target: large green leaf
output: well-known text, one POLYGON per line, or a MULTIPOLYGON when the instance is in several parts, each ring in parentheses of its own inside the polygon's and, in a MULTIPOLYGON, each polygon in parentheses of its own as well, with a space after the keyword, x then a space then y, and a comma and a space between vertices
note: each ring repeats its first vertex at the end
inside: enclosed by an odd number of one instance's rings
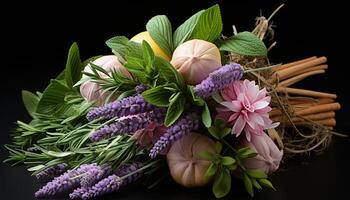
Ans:
POLYGON ((254 34, 250 32, 246 31, 245 32, 241 32, 229 39, 224 41, 223 42, 220 47, 220 50, 225 51, 233 52, 241 55, 250 56, 255 56, 259 57, 268 55, 267 54, 267 49, 264 43, 254 34))
POLYGON ((219 5, 215 5, 202 12, 198 20, 194 30, 192 34, 191 39, 200 39, 205 40, 210 42, 214 42, 216 39, 220 37, 223 27, 219 5))
POLYGON ((36 112, 40 114, 52 114, 60 108, 64 104, 64 100, 66 93, 71 91, 71 89, 66 86, 62 81, 54 80, 52 80, 50 84, 48 86, 43 93, 41 98, 38 103, 37 107, 36 112))
POLYGON ((157 15, 149 20, 147 24, 146 23, 146 28, 152 38, 166 54, 167 54, 170 58, 172 53, 173 49, 172 27, 170 22, 166 15, 157 15))
POLYGON ((37 105, 39 101, 39 97, 32 93, 28 91, 24 90, 22 90, 22 100, 26 109, 27 110, 29 115, 34 118, 34 114, 37 108, 37 105))
POLYGON ((75 43, 73 43, 70 48, 69 51, 65 69, 65 77, 66 83, 69 88, 72 88, 74 84, 80 80, 82 76, 82 64, 78 47, 79 46, 75 43))
POLYGON ((188 19, 181 25, 175 30, 174 35, 174 47, 176 47, 182 43, 188 40, 192 36, 192 32, 193 32, 196 26, 198 20, 200 16, 204 11, 203 9, 192 16, 188 19))

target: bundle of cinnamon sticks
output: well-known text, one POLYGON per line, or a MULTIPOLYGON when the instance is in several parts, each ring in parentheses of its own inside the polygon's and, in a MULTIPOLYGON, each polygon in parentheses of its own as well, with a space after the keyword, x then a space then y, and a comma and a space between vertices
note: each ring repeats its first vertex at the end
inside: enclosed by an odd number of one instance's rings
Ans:
POLYGON ((290 118, 288 119, 282 110, 280 106, 273 107, 273 109, 270 113, 270 118, 274 121, 278 121, 283 123, 287 126, 293 125, 303 125, 311 122, 319 124, 331 129, 336 125, 335 115, 335 111, 339 110, 341 106, 336 100, 337 96, 334 94, 322 92, 291 87, 294 84, 308 77, 319 74, 323 74, 328 67, 326 57, 318 57, 314 56, 312 57, 285 64, 272 68, 273 74, 270 80, 269 80, 271 84, 276 85, 275 91, 282 97, 286 97, 284 103, 287 104, 288 111, 290 118))

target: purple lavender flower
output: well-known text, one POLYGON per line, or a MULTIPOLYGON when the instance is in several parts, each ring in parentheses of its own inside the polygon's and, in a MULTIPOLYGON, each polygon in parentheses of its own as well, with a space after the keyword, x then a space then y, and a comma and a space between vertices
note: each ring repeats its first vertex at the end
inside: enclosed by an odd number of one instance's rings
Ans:
POLYGON ((150 88, 149 87, 148 85, 140 84, 141 85, 137 85, 135 88, 136 93, 139 94, 140 94, 150 88))
POLYGON ((124 116, 133 115, 146 112, 151 110, 155 107, 149 103, 143 98, 141 94, 137 95, 124 98, 118 101, 113 102, 100 107, 95 108, 88 112, 87 117, 88 120, 91 121, 98 118, 102 117, 103 118, 122 117, 124 116))
POLYGON ((166 149, 170 145, 181 138, 185 135, 190 133, 192 131, 198 129, 199 123, 198 117, 197 113, 188 113, 188 114, 181 118, 173 125, 169 127, 164 135, 160 137, 160 138, 155 144, 150 151, 149 155, 151 158, 155 158, 159 153, 166 149))
POLYGON ((123 177, 129 174, 134 172, 142 167, 141 163, 135 162, 137 163, 127 165, 123 165, 119 168, 115 174, 108 176, 108 177, 101 180, 96 184, 94 186, 87 188, 79 188, 69 195, 71 199, 81 198, 82 199, 90 199, 96 197, 101 196, 105 194, 118 191, 121 187, 136 181, 136 180, 140 178, 142 172, 138 172, 134 174, 124 178, 123 177))
POLYGON ((123 133, 126 134, 131 134, 138 130, 145 128, 149 123, 153 122, 162 123, 166 110, 163 108, 155 108, 151 111, 147 112, 136 115, 133 115, 125 117, 112 124, 106 125, 100 129, 97 130, 93 132, 90 136, 90 140, 94 142, 99 141, 103 139, 109 138, 115 135, 123 133))
POLYGON ((236 63, 231 63, 226 65, 225 65, 220 68, 217 70, 209 74, 210 75, 199 84, 194 87, 194 90, 195 94, 205 99, 209 98, 213 93, 224 88, 230 84, 234 81, 241 79, 243 75, 243 71, 242 66, 236 63))
POLYGON ((105 177, 111 174, 112 170, 111 166, 106 164, 105 165, 95 168, 93 168, 86 172, 84 176, 81 178, 80 185, 83 187, 89 187, 93 185, 100 180, 105 177))
POLYGON ((66 163, 63 163, 52 166, 48 168, 43 171, 42 171, 36 175, 36 178, 40 180, 49 180, 61 174, 66 171, 66 169, 68 165, 66 163))
POLYGON ((98 168, 99 167, 95 164, 84 164, 79 167, 79 168, 71 170, 69 170, 65 173, 55 178, 50 182, 49 182, 39 190, 35 193, 35 197, 38 198, 42 198, 56 195, 57 194, 66 191, 72 190, 72 189, 77 187, 80 185, 81 175, 91 170, 98 168))

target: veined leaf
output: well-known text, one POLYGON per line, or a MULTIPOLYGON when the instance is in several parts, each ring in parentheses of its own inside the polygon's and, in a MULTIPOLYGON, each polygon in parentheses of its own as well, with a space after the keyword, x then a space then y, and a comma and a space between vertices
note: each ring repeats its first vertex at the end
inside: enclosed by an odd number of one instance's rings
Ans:
POLYGON ((210 116, 210 111, 207 104, 205 102, 204 107, 202 113, 202 121, 203 123, 207 128, 211 126, 212 122, 211 115, 210 116))
POLYGON ((220 47, 220 50, 225 51, 233 52, 241 55, 250 56, 256 56, 258 57, 267 55, 267 49, 264 43, 254 34, 250 32, 246 31, 245 32, 241 32, 229 39, 224 41, 223 42, 220 47))
POLYGON ((169 90, 165 89, 164 90, 164 86, 159 86, 152 88, 145 91, 142 94, 146 101, 156 106, 162 107, 166 107, 169 106, 169 99, 172 94, 174 93, 169 90))
POLYGON ((82 75, 82 63, 80 59, 80 55, 78 47, 79 46, 75 43, 73 43, 69 50, 68 56, 65 69, 65 77, 66 83, 69 88, 72 88, 74 84, 80 80, 82 75))
POLYGON ((204 11, 203 9, 192 16, 188 19, 181 25, 175 30, 174 35, 174 47, 176 47, 182 43, 188 40, 192 36, 192 32, 193 32, 196 26, 198 20, 200 16, 204 11))
POLYGON ((54 80, 52 80, 50 84, 48 86, 43 93, 41 98, 38 103, 37 107, 36 112, 40 114, 52 114, 60 108, 64 103, 64 98, 67 92, 71 91, 68 87, 63 84, 62 81, 54 80))
POLYGON ((219 5, 215 5, 205 10, 200 16, 197 23, 195 28, 192 34, 191 39, 200 39, 205 40, 210 42, 214 42, 216 39, 220 37, 223 27, 220 10, 219 5))
POLYGON ((169 105, 166 115, 165 119, 165 123, 164 123, 167 127, 171 125, 180 117, 183 112, 185 104, 185 98, 180 94, 182 93, 178 93, 177 97, 173 98, 169 105))
POLYGON ((35 118, 34 114, 36 110, 38 102, 39 102, 39 97, 38 97, 34 94, 28 91, 24 90, 22 90, 22 100, 26 109, 27 109, 29 115, 33 118, 35 118))
POLYGON ((147 24, 146 23, 146 28, 152 38, 166 54, 167 54, 170 58, 173 51, 173 45, 172 28, 171 24, 167 16, 163 15, 157 15, 149 20, 147 24))

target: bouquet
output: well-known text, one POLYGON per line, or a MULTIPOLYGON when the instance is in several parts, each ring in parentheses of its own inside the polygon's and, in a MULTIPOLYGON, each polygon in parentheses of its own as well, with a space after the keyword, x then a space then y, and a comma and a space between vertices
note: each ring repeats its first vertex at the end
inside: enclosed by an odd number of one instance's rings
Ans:
POLYGON ((326 58, 316 56, 285 64, 271 64, 266 54, 277 44, 272 42, 268 49, 263 41, 272 35, 271 19, 280 7, 268 18, 258 16, 255 30, 239 32, 234 28, 234 33, 229 37, 222 35, 223 26, 219 6, 215 5, 196 13, 173 31, 170 20, 164 15, 158 15, 150 19, 146 25, 146 30, 129 39, 124 36, 116 36, 105 42, 113 54, 81 60, 76 42, 70 47, 65 68, 57 77, 53 79, 43 92, 22 91, 23 102, 32 119, 29 123, 18 121, 12 144, 6 145, 10 155, 6 161, 14 165, 25 164, 38 179, 47 183, 35 193, 36 198, 47 198, 66 194, 72 199, 90 199, 120 190, 137 182, 153 187, 169 176, 177 183, 188 188, 210 185, 216 198, 222 198, 230 192, 232 180, 242 180, 249 195, 254 196, 254 190, 265 187, 275 189, 268 177, 279 169, 280 163, 289 156, 323 150, 329 143, 332 135, 342 135, 332 130, 336 124, 335 111, 341 109, 335 94, 290 87, 294 84, 310 76, 324 73, 327 68, 326 58))

